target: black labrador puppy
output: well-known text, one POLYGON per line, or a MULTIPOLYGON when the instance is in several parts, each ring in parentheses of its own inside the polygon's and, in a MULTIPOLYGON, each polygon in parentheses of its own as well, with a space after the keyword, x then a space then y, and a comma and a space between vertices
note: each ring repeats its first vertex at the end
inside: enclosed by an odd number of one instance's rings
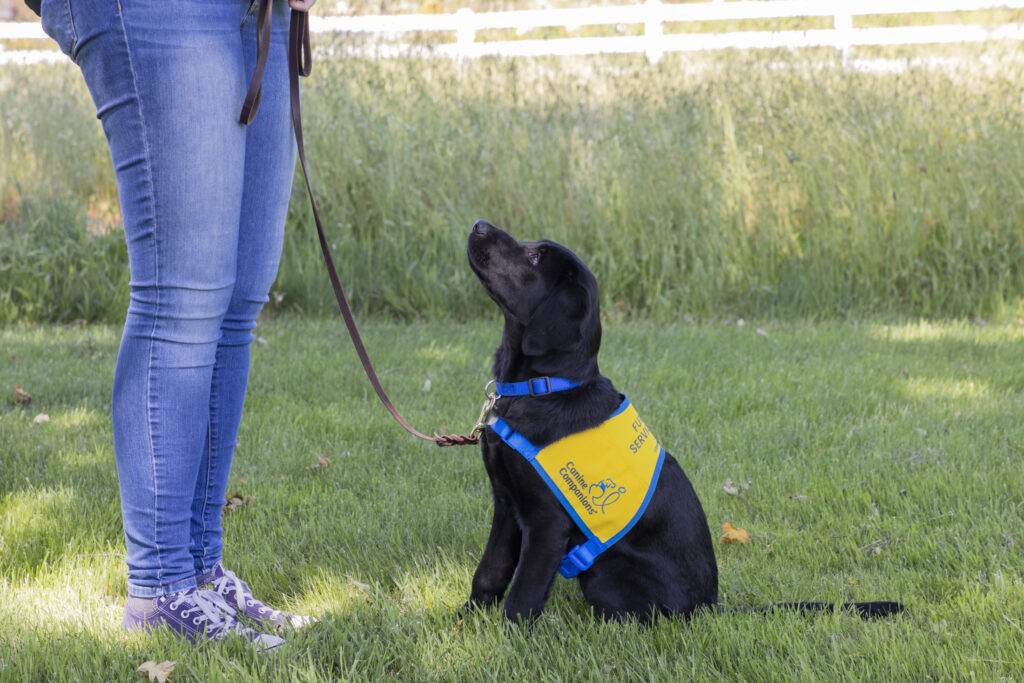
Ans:
MULTIPOLYGON (((675 459, 654 444, 645 426, 633 413, 625 418, 632 426, 614 458, 629 460, 648 444, 659 450, 646 452, 654 464, 638 476, 652 481, 636 519, 605 548, 591 520, 603 518, 625 488, 610 478, 583 477, 578 471, 601 442, 620 439, 598 431, 627 403, 599 369, 597 357, 601 339, 598 287, 595 277, 572 251, 551 241, 521 242, 495 226, 479 220, 469 233, 467 251, 470 266, 504 316, 504 331, 492 363, 500 397, 491 411, 491 424, 481 436, 483 458, 492 487, 494 512, 489 538, 473 580, 468 607, 495 605, 505 596, 504 613, 511 621, 526 621, 541 614, 557 572, 577 576, 586 600, 604 618, 633 617, 643 624, 660 614, 688 615, 703 607, 715 608, 718 594, 718 572, 707 519, 691 483, 675 459), (550 445, 557 469, 538 468, 550 445)), ((882 615, 898 609, 897 603, 862 603, 849 605, 866 615, 882 615)), ((789 603, 790 608, 831 608, 824 603, 789 603)))

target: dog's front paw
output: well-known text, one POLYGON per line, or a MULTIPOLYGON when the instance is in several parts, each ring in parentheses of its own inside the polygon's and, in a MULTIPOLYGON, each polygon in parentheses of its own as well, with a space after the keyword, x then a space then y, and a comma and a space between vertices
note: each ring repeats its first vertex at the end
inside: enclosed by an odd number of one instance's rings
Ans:
POLYGON ((460 620, 478 611, 494 607, 497 603, 497 598, 487 601, 477 600, 471 597, 458 608, 454 614, 455 620, 460 620))
POLYGON ((521 626, 525 625, 532 631, 543 609, 542 607, 538 609, 528 608, 517 608, 506 601, 503 612, 506 621, 514 625, 521 626))
POLYGON ((461 619, 479 609, 482 606, 476 603, 471 600, 467 600, 458 608, 454 614, 456 619, 461 619))

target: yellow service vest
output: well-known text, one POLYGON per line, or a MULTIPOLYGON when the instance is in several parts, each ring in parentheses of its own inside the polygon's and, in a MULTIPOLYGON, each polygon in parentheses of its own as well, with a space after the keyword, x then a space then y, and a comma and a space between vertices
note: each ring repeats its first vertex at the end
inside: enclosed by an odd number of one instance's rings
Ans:
POLYGON ((572 577, 590 567, 597 556, 621 538, 641 517, 653 493, 664 458, 664 452, 627 398, 623 396, 620 406, 608 419, 596 427, 572 434, 541 448, 537 447, 499 418, 489 426, 503 441, 529 461, 587 538, 586 542, 574 548, 564 557, 559 571, 563 576, 572 577))

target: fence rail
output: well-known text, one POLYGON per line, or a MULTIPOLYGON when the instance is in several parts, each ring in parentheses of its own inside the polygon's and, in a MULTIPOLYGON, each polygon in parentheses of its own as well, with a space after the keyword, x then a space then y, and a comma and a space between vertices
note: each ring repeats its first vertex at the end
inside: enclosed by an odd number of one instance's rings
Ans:
MULTIPOLYGON (((1024 9, 1024 0, 933 0, 927 3, 916 0, 782 0, 759 1, 749 0, 669 4, 656 0, 648 0, 642 4, 561 9, 509 11, 477 13, 465 8, 454 13, 363 16, 311 17, 311 31, 318 33, 339 33, 363 36, 359 46, 349 48, 353 54, 380 57, 423 55, 459 58, 494 56, 563 56, 611 53, 642 53, 655 62, 665 53, 739 49, 833 47, 846 57, 855 46, 982 42, 993 40, 1024 40, 1024 22, 998 25, 956 24, 854 28, 854 17, 978 11, 1000 9, 1024 9), (800 18, 832 18, 832 29, 731 31, 715 33, 673 33, 674 25, 712 21, 764 20, 800 18), (584 26, 608 26, 643 25, 643 35, 501 40, 479 40, 478 32, 493 30, 514 30, 518 32, 557 26, 572 31, 584 26), (402 42, 401 36, 431 34, 434 42, 402 42), (454 40, 440 41, 435 34, 454 34, 454 40)), ((51 50, 0 50, 0 64, 64 61, 62 56, 51 50)), ((0 23, 0 40, 47 39, 38 23, 0 23)))

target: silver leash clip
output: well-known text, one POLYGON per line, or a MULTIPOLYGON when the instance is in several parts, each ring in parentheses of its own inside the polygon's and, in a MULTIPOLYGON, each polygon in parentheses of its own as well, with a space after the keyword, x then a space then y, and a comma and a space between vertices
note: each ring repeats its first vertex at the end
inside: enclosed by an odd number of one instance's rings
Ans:
POLYGON ((485 387, 484 390, 487 397, 483 404, 479 417, 470 433, 474 437, 478 438, 482 434, 497 401, 501 396, 494 391, 488 392, 488 388, 495 383, 492 379, 485 387))

